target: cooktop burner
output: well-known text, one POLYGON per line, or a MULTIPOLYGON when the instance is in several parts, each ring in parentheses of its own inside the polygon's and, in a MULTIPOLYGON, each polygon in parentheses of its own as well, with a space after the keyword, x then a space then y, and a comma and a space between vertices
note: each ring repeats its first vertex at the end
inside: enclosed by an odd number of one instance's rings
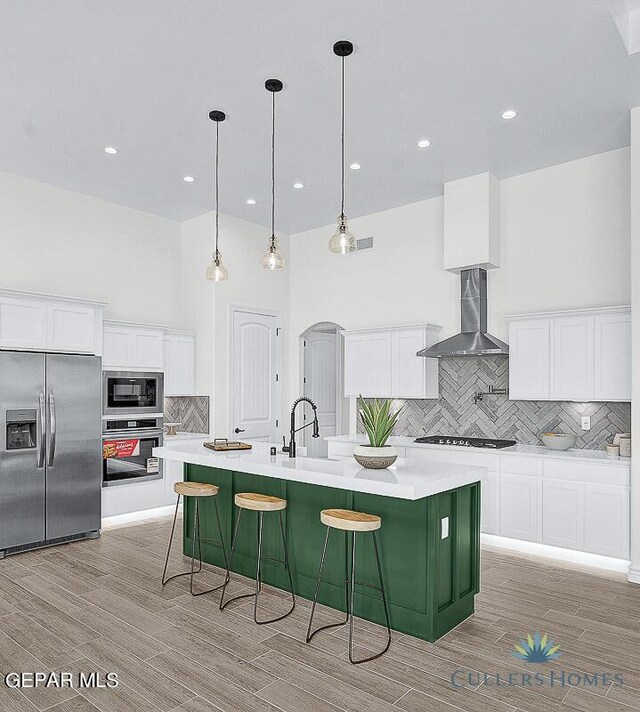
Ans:
POLYGON ((420 437, 415 439, 415 443, 429 444, 450 445, 468 447, 499 449, 516 445, 516 441, 510 440, 452 436, 444 436, 436 435, 432 436, 420 437))

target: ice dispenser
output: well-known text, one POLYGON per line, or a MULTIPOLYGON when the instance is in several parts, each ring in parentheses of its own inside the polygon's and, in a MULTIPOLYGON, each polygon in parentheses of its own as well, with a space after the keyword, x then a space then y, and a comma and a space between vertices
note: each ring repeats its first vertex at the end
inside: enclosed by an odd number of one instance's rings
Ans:
POLYGON ((19 450, 36 448, 37 439, 36 416, 36 409, 25 409, 21 410, 6 410, 6 450, 19 450))

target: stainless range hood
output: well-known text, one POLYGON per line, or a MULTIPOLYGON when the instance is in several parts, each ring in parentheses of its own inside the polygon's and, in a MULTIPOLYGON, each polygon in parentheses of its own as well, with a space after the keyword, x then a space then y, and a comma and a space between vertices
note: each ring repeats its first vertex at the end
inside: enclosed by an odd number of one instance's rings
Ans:
POLYGON ((487 277, 486 270, 481 268, 465 269, 460 272, 461 282, 461 332, 432 346, 417 352, 418 356, 439 358, 461 356, 509 355, 509 346, 499 339, 487 333, 487 277))

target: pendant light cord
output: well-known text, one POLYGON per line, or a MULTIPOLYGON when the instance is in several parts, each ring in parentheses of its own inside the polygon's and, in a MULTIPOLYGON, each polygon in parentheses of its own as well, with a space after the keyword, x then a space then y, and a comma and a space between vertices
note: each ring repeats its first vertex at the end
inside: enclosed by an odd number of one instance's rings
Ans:
POLYGON ((344 218, 345 186, 345 58, 343 55, 342 60, 342 96, 341 100, 342 104, 341 113, 341 218, 344 218))
POLYGON ((272 247, 275 247, 275 92, 272 92, 272 121, 271 144, 271 213, 271 226, 272 230, 271 241, 272 247))
POLYGON ((219 121, 216 121, 216 139, 215 162, 215 212, 216 210, 215 219, 215 255, 217 260, 218 254, 219 221, 219 188, 218 183, 219 181, 218 176, 219 172, 218 168, 219 158, 219 121))

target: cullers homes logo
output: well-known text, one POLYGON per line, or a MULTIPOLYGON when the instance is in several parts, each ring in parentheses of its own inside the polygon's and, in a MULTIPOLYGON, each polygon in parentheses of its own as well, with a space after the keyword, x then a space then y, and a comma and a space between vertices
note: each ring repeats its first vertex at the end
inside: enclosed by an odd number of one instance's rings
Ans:
MULTIPOLYGON (((451 685, 458 689, 467 687, 475 689, 481 685, 485 687, 565 687, 606 688, 612 685, 617 687, 625 684, 622 673, 606 671, 595 671, 591 673, 576 672, 562 669, 558 670, 545 668, 544 672, 505 671, 479 672, 474 670, 458 669, 451 674, 451 685)), ((534 664, 553 662, 562 656, 561 648, 545 633, 534 632, 534 634, 528 633, 526 637, 515 644, 511 655, 521 661, 534 664)))

